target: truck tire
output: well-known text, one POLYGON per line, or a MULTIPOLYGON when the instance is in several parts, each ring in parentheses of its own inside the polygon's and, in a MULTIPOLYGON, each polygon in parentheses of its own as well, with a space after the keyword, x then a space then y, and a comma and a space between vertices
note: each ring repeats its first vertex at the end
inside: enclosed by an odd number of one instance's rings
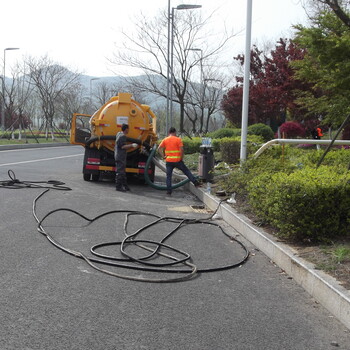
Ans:
POLYGON ((83 173, 83 177, 84 181, 90 181, 91 177, 91 174, 89 173, 83 173))
POLYGON ((150 181, 153 183, 155 179, 155 164, 152 162, 150 166, 150 168, 152 172, 149 176, 150 181))
POLYGON ((99 180, 100 174, 93 174, 91 175, 92 181, 97 182, 99 180))

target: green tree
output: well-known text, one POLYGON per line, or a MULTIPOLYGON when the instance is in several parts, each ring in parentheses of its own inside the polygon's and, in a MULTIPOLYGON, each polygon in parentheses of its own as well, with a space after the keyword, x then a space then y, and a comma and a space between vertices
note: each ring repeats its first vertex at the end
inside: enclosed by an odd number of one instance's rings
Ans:
POLYGON ((306 49, 304 59, 293 63, 294 66, 297 70, 296 75, 299 79, 309 82, 313 86, 311 90, 302 92, 297 102, 307 108, 309 112, 318 114, 323 117, 323 123, 338 126, 344 118, 344 116, 350 112, 350 27, 345 24, 336 14, 331 8, 324 8, 317 13, 311 18, 311 27, 296 26, 297 31, 295 39, 298 44, 306 49))

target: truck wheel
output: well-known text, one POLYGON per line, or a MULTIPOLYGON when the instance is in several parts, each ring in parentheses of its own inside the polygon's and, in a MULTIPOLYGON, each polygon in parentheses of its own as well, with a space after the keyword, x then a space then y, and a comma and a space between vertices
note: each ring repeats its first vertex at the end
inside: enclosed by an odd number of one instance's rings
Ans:
POLYGON ((93 174, 91 175, 92 181, 97 182, 99 180, 99 176, 101 175, 98 174, 93 174))
POLYGON ((155 178, 155 165, 152 161, 151 167, 150 165, 150 168, 152 172, 153 173, 149 174, 150 181, 153 183, 155 178))
POLYGON ((90 181, 91 177, 91 174, 89 173, 84 173, 83 176, 84 181, 90 181))

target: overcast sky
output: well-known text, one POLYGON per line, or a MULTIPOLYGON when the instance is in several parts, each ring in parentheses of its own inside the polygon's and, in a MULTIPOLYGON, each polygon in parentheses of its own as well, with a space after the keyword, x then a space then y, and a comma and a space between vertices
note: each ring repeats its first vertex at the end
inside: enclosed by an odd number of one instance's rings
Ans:
MULTIPOLYGON (((11 67, 16 61, 20 61, 24 55, 39 57, 47 54, 52 60, 91 76, 112 76, 113 67, 109 67, 107 59, 115 49, 115 43, 124 39, 120 33, 120 28, 133 31, 132 23, 141 12, 152 18, 158 15, 160 9, 167 9, 168 0, 101 0, 97 1, 81 0, 62 0, 55 2, 44 0, 6 0, 1 3, 0 39, 1 67, 5 48, 17 47, 21 50, 6 51, 6 75, 10 77, 11 67)), ((306 15, 300 0, 253 0, 252 42, 262 42, 268 40, 276 40, 282 36, 291 36, 291 24, 306 23, 306 15)), ((246 15, 247 0, 171 0, 171 6, 175 7, 180 4, 201 4, 202 8, 195 11, 202 11, 204 17, 215 10, 214 18, 219 28, 225 22, 227 27, 241 33, 231 42, 232 48, 232 57, 244 51, 245 35, 246 15)))

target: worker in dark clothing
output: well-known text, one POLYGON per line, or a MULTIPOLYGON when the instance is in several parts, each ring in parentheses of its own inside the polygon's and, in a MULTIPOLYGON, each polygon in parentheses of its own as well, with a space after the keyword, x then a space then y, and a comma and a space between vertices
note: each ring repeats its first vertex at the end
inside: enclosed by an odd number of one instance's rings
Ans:
POLYGON ((127 184, 126 174, 125 170, 126 168, 126 164, 127 150, 132 148, 136 148, 138 145, 135 143, 127 144, 127 139, 126 135, 128 134, 129 128, 128 124, 123 124, 120 132, 118 132, 116 136, 115 149, 114 156, 115 154, 116 172, 116 190, 124 192, 127 191, 131 191, 127 184))
POLYGON ((160 154, 166 162, 166 176, 167 194, 171 196, 172 190, 172 175, 174 168, 180 169, 190 180, 197 188, 200 184, 196 179, 191 172, 184 163, 183 160, 184 152, 182 139, 176 136, 176 130, 173 126, 169 130, 169 136, 164 139, 160 144, 158 150, 160 154))

